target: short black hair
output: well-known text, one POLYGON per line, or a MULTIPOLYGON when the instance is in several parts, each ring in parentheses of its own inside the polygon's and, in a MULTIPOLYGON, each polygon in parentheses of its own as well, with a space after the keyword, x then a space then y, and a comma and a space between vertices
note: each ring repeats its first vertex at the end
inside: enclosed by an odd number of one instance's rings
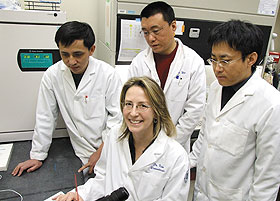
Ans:
POLYGON ((241 52, 243 61, 244 61, 246 56, 254 52, 258 53, 258 58, 257 62, 253 66, 253 67, 261 61, 261 55, 263 47, 263 41, 264 35, 259 27, 251 23, 239 20, 231 20, 218 25, 213 29, 211 30, 210 35, 208 39, 208 42, 211 47, 222 42, 225 42, 233 49, 241 52))
POLYGON ((95 41, 95 36, 93 31, 89 24, 82 22, 74 21, 70 21, 65 23, 57 30, 55 37, 55 41, 58 47, 59 47, 59 42, 66 47, 71 45, 75 40, 83 40, 84 42, 84 46, 88 48, 89 49, 94 45, 95 41))
POLYGON ((147 5, 141 12, 140 17, 143 18, 149 18, 149 17, 154 15, 160 13, 163 15, 163 19, 168 22, 169 26, 175 19, 175 16, 173 8, 168 4, 162 1, 156 1, 158 2, 153 2, 147 5))

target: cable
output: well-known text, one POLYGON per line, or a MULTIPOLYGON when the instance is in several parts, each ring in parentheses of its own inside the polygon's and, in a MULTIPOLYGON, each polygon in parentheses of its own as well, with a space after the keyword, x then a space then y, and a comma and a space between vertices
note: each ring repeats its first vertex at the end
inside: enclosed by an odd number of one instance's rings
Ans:
POLYGON ((6 189, 4 190, 0 190, 0 192, 12 192, 16 194, 20 197, 21 201, 23 201, 23 198, 21 194, 14 190, 10 189, 6 189))

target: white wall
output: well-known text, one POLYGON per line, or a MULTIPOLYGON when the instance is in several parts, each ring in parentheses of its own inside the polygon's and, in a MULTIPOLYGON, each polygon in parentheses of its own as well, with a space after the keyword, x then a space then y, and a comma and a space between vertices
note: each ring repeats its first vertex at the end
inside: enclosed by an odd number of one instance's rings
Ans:
MULTIPOLYGON (((62 0, 61 7, 61 11, 66 11, 67 17, 67 21, 71 21, 75 20, 85 22, 89 24, 90 24, 94 31, 96 37, 96 41, 97 41, 98 31, 98 6, 98 2, 102 0, 80 0, 82 1, 74 0, 62 0)), ((96 52, 94 54, 95 56, 98 49, 99 48, 96 48, 96 52)))

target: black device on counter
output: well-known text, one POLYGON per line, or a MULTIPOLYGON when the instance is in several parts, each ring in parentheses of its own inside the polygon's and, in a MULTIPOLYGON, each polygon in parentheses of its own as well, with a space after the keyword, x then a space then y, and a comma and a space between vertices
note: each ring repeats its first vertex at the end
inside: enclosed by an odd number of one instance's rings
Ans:
POLYGON ((114 191, 109 195, 102 197, 95 201, 124 201, 128 199, 129 195, 128 191, 123 187, 120 187, 120 188, 114 191))

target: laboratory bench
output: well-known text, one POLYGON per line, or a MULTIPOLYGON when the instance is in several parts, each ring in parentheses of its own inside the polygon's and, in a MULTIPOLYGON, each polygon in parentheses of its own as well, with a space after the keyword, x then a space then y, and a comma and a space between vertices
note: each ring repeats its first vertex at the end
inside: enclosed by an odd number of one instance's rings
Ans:
MULTIPOLYGON (((23 201, 42 201, 61 191, 65 193, 71 190, 75 187, 75 175, 76 173, 78 186, 84 183, 83 174, 77 172, 81 166, 81 162, 75 155, 69 138, 65 137, 65 138, 54 138, 50 148, 48 158, 44 161, 42 166, 34 172, 28 173, 25 171, 20 177, 11 175, 11 173, 18 163, 29 159, 29 154, 31 147, 31 141, 27 141, 13 142, 13 149, 9 165, 7 171, 0 171, 0 191, 2 190, 11 189, 19 193, 23 196, 23 201)), ((0 192, 0 201, 21 201, 20 197, 16 194, 11 192, 0 192)))

